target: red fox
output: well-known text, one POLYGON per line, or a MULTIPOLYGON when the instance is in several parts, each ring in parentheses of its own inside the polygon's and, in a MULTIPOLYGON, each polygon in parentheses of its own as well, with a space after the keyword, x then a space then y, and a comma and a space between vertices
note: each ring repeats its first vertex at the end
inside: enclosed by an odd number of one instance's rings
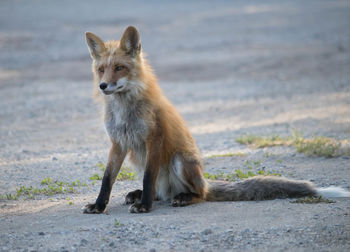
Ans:
POLYGON ((330 193, 334 192, 339 196, 349 196, 348 192, 340 188, 318 189, 309 182, 272 177, 256 177, 235 183, 230 183, 206 180, 203 175, 203 163, 197 146, 183 119, 166 97, 162 93, 152 69, 142 54, 140 35, 135 27, 129 26, 125 31, 120 41, 109 41, 105 43, 97 36, 90 32, 86 32, 86 40, 92 59, 92 69, 94 77, 94 92, 95 96, 102 98, 104 106, 104 121, 107 133, 112 143, 100 192, 95 203, 86 205, 83 209, 84 213, 100 213, 104 212, 109 201, 111 190, 121 166, 127 154, 137 169, 143 172, 143 190, 138 190, 128 193, 124 203, 131 204, 129 211, 133 213, 140 213, 149 212, 152 208, 153 200, 171 200, 171 206, 183 206, 202 201, 228 201, 261 200, 292 197, 315 196, 326 192, 330 193))

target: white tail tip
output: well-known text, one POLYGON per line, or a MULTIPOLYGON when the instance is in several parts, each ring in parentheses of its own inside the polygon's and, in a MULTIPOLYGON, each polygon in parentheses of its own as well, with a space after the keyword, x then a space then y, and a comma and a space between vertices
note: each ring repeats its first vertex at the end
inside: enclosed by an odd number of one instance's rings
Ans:
POLYGON ((323 197, 327 198, 338 197, 350 197, 350 192, 342 188, 333 186, 329 186, 331 187, 323 188, 319 188, 317 189, 317 193, 323 197))

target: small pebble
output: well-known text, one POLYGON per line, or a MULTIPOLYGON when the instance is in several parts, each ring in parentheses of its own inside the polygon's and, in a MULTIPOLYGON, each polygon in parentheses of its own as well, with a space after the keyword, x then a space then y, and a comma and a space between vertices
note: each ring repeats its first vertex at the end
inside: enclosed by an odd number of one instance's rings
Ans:
POLYGON ((88 243, 89 242, 85 239, 82 239, 81 241, 81 245, 87 245, 88 243))
POLYGON ((212 230, 210 229, 206 229, 203 231, 202 232, 203 235, 208 235, 212 233, 212 230))

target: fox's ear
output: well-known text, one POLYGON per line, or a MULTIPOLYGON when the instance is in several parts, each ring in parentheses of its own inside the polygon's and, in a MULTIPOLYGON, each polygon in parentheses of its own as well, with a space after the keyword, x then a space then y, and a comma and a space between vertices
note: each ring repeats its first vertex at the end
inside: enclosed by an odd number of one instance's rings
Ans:
POLYGON ((86 40, 91 56, 93 59, 97 59, 101 57, 102 53, 106 50, 105 45, 102 39, 101 39, 96 35, 90 32, 86 32, 86 40))
POLYGON ((132 57, 136 57, 141 51, 141 44, 140 35, 138 31, 135 27, 131 26, 129 26, 125 31, 121 39, 120 44, 120 48, 132 57))

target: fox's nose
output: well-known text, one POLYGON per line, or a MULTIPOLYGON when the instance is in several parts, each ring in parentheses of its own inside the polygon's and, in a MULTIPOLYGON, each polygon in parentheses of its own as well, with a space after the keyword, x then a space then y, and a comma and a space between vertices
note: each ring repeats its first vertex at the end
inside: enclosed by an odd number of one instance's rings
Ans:
POLYGON ((106 84, 108 83, 101 83, 100 86, 101 91, 102 90, 106 89, 108 85, 106 84))

